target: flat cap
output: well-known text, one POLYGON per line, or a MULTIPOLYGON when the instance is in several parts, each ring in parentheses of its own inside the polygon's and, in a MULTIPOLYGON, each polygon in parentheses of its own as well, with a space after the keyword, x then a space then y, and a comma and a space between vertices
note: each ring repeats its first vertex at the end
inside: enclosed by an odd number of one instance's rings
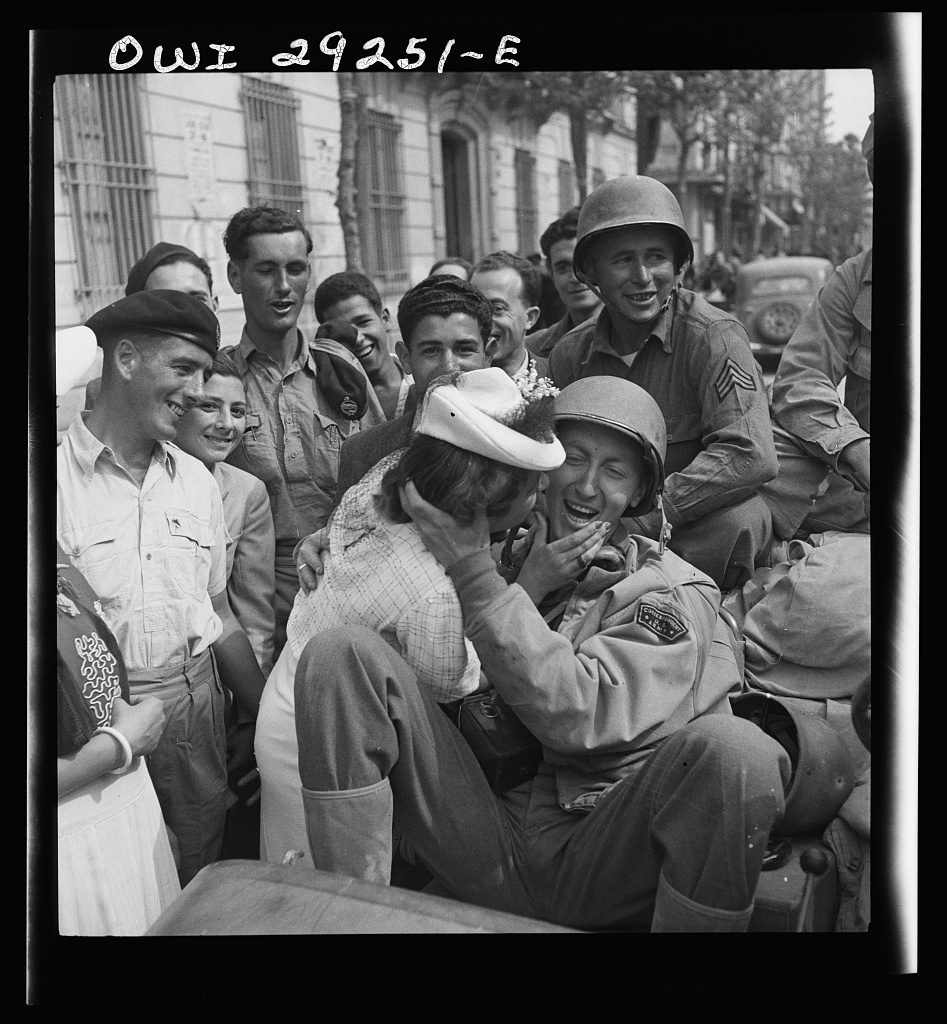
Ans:
POLYGON ((161 241, 148 250, 140 260, 133 265, 129 272, 125 292, 126 296, 143 291, 148 277, 157 266, 170 257, 175 256, 185 257, 189 261, 198 257, 193 251, 183 246, 161 241))
POLYGON ((98 311, 88 320, 86 326, 93 331, 100 345, 121 335, 132 332, 179 338, 197 345, 213 357, 217 354, 220 338, 220 327, 216 316, 203 302, 183 292, 161 289, 138 292, 121 299, 98 311))

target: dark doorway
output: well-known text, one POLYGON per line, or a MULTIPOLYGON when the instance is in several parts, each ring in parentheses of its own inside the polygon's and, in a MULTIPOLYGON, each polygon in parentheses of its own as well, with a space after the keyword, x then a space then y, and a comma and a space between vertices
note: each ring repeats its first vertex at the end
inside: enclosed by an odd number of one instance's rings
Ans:
POLYGON ((457 132, 447 130, 441 133, 442 164, 443 168, 446 245, 446 255, 460 257, 470 261, 474 260, 471 214, 470 142, 457 132))

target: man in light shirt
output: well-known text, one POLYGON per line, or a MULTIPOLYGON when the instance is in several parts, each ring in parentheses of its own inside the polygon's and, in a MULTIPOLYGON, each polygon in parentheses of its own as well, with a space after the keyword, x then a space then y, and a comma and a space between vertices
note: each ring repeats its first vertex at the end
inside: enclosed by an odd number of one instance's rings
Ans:
POLYGON ((238 774, 252 763, 252 739, 227 762, 222 680, 254 717, 264 682, 246 635, 234 617, 226 596, 226 532, 219 489, 203 464, 174 445, 180 417, 200 396, 220 338, 217 318, 203 302, 179 291, 145 290, 106 306, 87 321, 103 350, 102 387, 94 408, 75 417, 57 453, 57 540, 101 598, 104 619, 117 637, 127 669, 132 699, 149 693, 165 701, 166 727, 158 745, 147 761, 165 820, 178 842, 182 886, 219 855, 225 819, 228 766, 238 774))

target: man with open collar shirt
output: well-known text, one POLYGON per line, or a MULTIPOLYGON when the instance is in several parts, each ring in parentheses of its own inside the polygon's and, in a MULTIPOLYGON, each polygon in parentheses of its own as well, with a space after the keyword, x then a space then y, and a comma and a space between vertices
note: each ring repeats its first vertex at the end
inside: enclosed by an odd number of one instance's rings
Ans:
POLYGON ((140 291, 99 310, 87 321, 104 353, 101 392, 92 410, 81 412, 72 422, 57 452, 57 540, 99 596, 105 621, 116 636, 127 669, 132 699, 153 694, 164 702, 165 726, 158 745, 148 756, 148 767, 167 826, 178 842, 181 885, 219 857, 224 832, 228 771, 239 779, 252 763, 253 730, 248 730, 240 749, 228 751, 225 739, 223 684, 253 722, 265 682, 248 639, 235 617, 225 590, 227 534, 219 488, 203 463, 174 445, 181 416, 203 396, 203 384, 220 341, 216 315, 200 300, 182 292, 160 289, 140 291))
MULTIPOLYGON (((558 388, 589 375, 617 375, 642 386, 656 401, 666 420, 668 437, 667 478, 664 505, 671 530, 670 548, 711 576, 723 590, 743 585, 758 564, 768 564, 772 527, 770 511, 757 490, 775 476, 777 464, 765 389, 744 328, 736 319, 680 285, 682 275, 694 255, 678 201, 664 185, 648 176, 612 178, 590 194, 580 213, 574 261, 576 275, 600 295, 605 305, 598 315, 562 338, 550 354, 550 373, 558 388)), ((636 519, 631 532, 656 537, 661 524, 654 515, 636 519)))
POLYGON ((361 428, 384 422, 383 412, 368 402, 369 381, 354 355, 339 343, 325 338, 307 341, 296 325, 310 285, 311 236, 298 218, 275 207, 259 206, 240 210, 232 217, 222 238, 229 258, 227 273, 231 286, 242 298, 247 321, 233 358, 243 377, 247 393, 247 427, 241 442, 226 461, 259 477, 267 486, 275 525, 276 619, 274 658, 285 643, 285 625, 299 586, 293 551, 299 540, 324 526, 335 499, 341 442, 361 428))

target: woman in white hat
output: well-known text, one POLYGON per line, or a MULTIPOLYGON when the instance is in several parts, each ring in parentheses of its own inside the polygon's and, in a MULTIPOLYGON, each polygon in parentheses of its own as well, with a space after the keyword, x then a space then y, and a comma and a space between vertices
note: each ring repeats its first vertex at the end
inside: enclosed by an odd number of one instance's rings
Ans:
POLYGON ((544 471, 558 467, 566 456, 552 429, 552 404, 557 391, 547 380, 533 378, 517 384, 500 368, 488 368, 438 377, 427 388, 410 445, 385 457, 344 495, 329 525, 329 548, 324 561, 324 578, 316 592, 298 594, 287 627, 287 643, 269 678, 261 700, 254 745, 261 777, 261 858, 279 862, 291 851, 309 851, 300 786, 294 712, 295 669, 305 646, 325 630, 338 625, 362 625, 380 634, 413 668, 437 701, 445 704, 481 688, 480 662, 463 632, 463 618, 454 586, 400 505, 399 487, 410 479, 430 503, 467 523, 484 511, 492 535, 520 525, 535 502, 544 471))
MULTIPOLYGON (((163 702, 149 695, 131 703, 125 666, 117 641, 104 621, 95 593, 57 542, 57 784, 58 806, 58 918, 61 935, 142 935, 181 890, 168 835, 144 756, 155 748, 164 730, 163 702)), ((95 334, 85 326, 58 332, 56 340, 56 399, 68 393, 91 367, 96 349, 95 334)))

